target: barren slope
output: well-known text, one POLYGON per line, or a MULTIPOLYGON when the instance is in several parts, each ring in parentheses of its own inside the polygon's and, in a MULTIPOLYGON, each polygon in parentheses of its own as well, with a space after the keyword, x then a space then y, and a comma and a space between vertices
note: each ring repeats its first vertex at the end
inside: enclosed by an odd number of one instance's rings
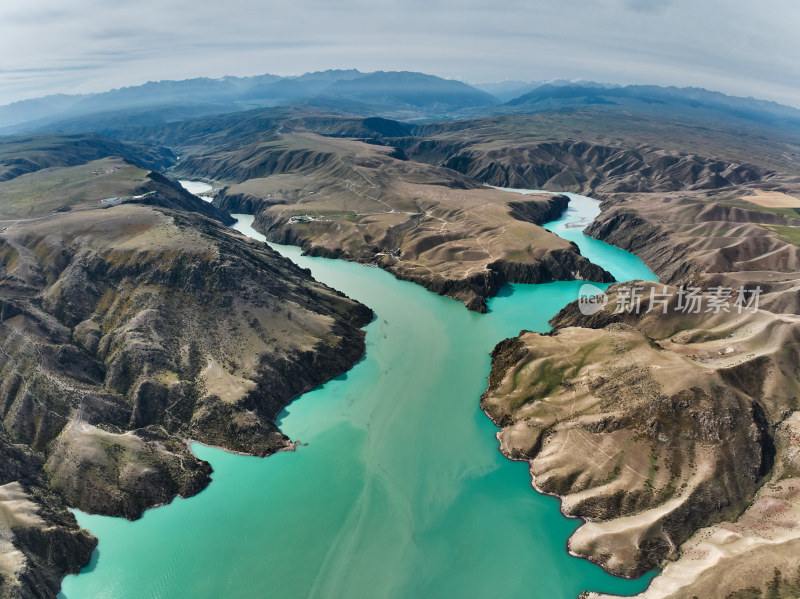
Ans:
POLYGON ((751 186, 708 192, 653 193, 609 196, 588 234, 638 254, 666 283, 702 287, 705 299, 697 314, 677 308, 677 288, 670 286, 671 303, 648 314, 650 284, 644 285, 641 313, 613 313, 626 285, 613 286, 607 308, 593 316, 583 316, 573 302, 552 321, 556 331, 551 335, 525 333, 496 347, 489 387, 483 399, 484 408, 501 427, 501 448, 511 458, 529 460, 536 488, 563 497, 562 510, 587 520, 569 541, 571 550, 623 575, 635 575, 674 559, 641 597, 794 597, 798 586, 796 550, 800 540, 791 516, 800 508, 797 491, 796 419, 800 386, 796 368, 800 360, 799 269, 796 235, 800 221, 794 207, 761 206, 746 199, 766 192, 798 195, 792 178, 783 176, 751 186), (758 314, 729 305, 719 313, 708 304, 711 287, 762 289, 758 314))
POLYGON ((370 320, 370 310, 313 281, 309 275, 265 246, 200 215, 135 205, 121 205, 105 209, 79 210, 11 224, 0 235, 0 413, 3 422, 0 450, 17 453, 22 466, 0 477, 0 528, 5 543, 0 561, 8 596, 54 596, 62 576, 85 565, 94 542, 64 509, 66 505, 90 512, 137 518, 149 507, 199 492, 209 481, 209 467, 188 452, 187 438, 259 456, 292 447, 272 422, 276 415, 293 397, 348 369, 364 352, 362 326, 370 320), (52 549, 43 549, 43 535, 51 535, 52 549))
POLYGON ((493 296, 505 281, 533 283, 542 281, 581 279, 609 282, 610 275, 581 256, 577 248, 538 226, 557 217, 566 207, 566 197, 524 196, 486 188, 453 171, 395 158, 391 149, 349 139, 324 137, 310 132, 286 132, 269 141, 189 159, 179 167, 180 175, 232 182, 222 189, 213 203, 229 211, 256 213, 255 226, 274 242, 298 244, 309 254, 343 258, 377 265, 398 276, 464 302, 469 308, 484 311, 486 298, 493 296))
POLYGON ((712 192, 685 192, 673 194, 651 194, 611 195, 602 205, 603 212, 586 230, 587 234, 637 254, 663 281, 675 284, 695 283, 707 288, 715 285, 761 287, 763 292, 762 305, 776 312, 800 313, 800 302, 796 291, 800 285, 800 210, 789 207, 774 208, 758 206, 744 199, 761 190, 781 190, 800 196, 800 184, 790 177, 775 177, 768 182, 712 192))
POLYGON ((482 406, 501 427, 501 449, 512 458, 529 460, 536 489, 563 497, 562 511, 588 520, 570 540, 571 551, 596 561, 614 573, 632 576, 658 566, 664 559, 678 557, 678 547, 703 525, 740 516, 772 468, 775 450, 771 426, 796 409, 800 386, 793 373, 800 339, 800 318, 792 315, 759 314, 657 315, 613 314, 609 308, 591 317, 583 317, 573 303, 554 319, 555 334, 525 333, 498 346, 493 355, 493 370, 482 406))

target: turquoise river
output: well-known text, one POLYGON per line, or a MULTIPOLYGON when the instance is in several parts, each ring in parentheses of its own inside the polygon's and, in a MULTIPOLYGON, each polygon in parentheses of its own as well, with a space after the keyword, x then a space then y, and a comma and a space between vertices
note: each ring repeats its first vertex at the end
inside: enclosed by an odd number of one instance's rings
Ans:
MULTIPOLYGON (((500 598, 552 599, 575 598, 585 589, 629 595, 644 590, 653 574, 634 581, 615 578, 590 562, 567 555, 566 541, 580 522, 562 517, 557 499, 536 493, 531 487, 527 464, 506 460, 498 450, 495 426, 478 408, 490 368, 489 353, 497 342, 524 329, 548 331, 548 320, 567 303, 576 299, 581 282, 507 286, 490 304, 489 314, 470 313, 459 303, 393 277, 382 270, 342 261, 303 257, 296 247, 272 246, 297 263, 311 269, 315 278, 372 307, 377 317, 367 328, 366 355, 352 370, 295 400, 282 414, 278 425, 288 436, 303 443, 295 452, 283 452, 264 459, 235 455, 196 444, 192 450, 214 467, 213 482, 200 495, 148 511, 138 522, 76 513, 79 523, 100 538, 99 548, 82 574, 65 579, 61 598, 72 599, 406 598, 411 599, 500 598)), ((599 213, 598 201, 573 195, 569 210, 546 228, 578 244, 584 255, 611 271, 618 280, 656 279, 636 256, 583 235, 581 229, 599 213)), ((236 215, 240 232, 264 240, 251 227, 253 216, 236 215)))

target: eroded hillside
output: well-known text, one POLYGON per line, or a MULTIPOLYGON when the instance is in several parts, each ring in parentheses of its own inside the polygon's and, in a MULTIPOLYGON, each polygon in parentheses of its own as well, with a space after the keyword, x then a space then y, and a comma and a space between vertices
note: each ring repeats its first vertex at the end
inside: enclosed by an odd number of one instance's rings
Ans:
POLYGON ((78 572, 87 562, 97 541, 79 527, 67 508, 137 519, 145 509, 200 492, 210 481, 210 467, 188 451, 189 439, 258 456, 292 448, 292 443, 274 426, 274 418, 291 399, 350 368, 364 353, 364 326, 371 318, 371 310, 312 280, 311 275, 259 242, 251 241, 221 223, 232 221, 229 215, 184 191, 171 180, 113 156, 83 164, 48 168, 0 183, 0 212, 6 219, 0 235, 0 527, 0 597, 54 597, 65 574, 78 572), (99 201, 113 191, 114 201, 99 201))
POLYGON ((219 188, 215 204, 230 211, 256 214, 254 226, 273 241, 301 245, 306 252, 374 264, 480 310, 503 283, 574 279, 607 281, 609 276, 583 260, 569 244, 565 244, 537 227, 557 215, 558 206, 551 197, 526 196, 524 210, 519 210, 520 198, 485 186, 559 190, 588 193, 712 191, 762 185, 776 178, 776 172, 796 172, 797 140, 790 136, 773 139, 758 129, 708 128, 694 125, 661 121, 649 115, 598 114, 592 109, 561 114, 517 115, 414 126, 386 119, 348 117, 285 108, 212 118, 125 133, 138 142, 170 144, 182 157, 175 170, 180 176, 205 179, 219 188))
MULTIPOLYGON (((235 146, 227 150, 187 157, 176 171, 184 176, 224 183, 213 204, 232 212, 255 213, 254 226, 272 241, 300 245, 308 254, 348 259, 376 265, 400 277, 464 302, 469 308, 484 312, 486 299, 494 295, 505 282, 535 283, 544 281, 582 279, 608 283, 612 276, 581 256, 578 248, 543 229, 540 225, 561 215, 568 200, 543 194, 526 196, 487 188, 453 170, 402 159, 393 148, 355 139, 322 135, 311 132, 286 130, 264 135, 263 141, 235 146)), ((328 122, 303 120, 290 126, 315 127, 334 133, 328 122)))
POLYGON ((629 283, 612 286, 605 310, 584 316, 574 302, 553 318, 553 334, 524 333, 497 346, 493 355, 493 372, 482 405, 499 426, 502 452, 514 459, 528 460, 536 489, 562 497, 562 511, 587 520, 570 539, 570 549, 621 575, 638 575, 653 567, 667 566, 641 597, 793 597, 797 587, 797 535, 792 515, 800 508, 797 498, 796 417, 800 390, 796 367, 800 356, 797 242, 800 202, 793 179, 783 175, 758 184, 713 191, 609 196, 588 234, 638 254, 669 285, 629 283), (686 293, 698 289, 703 301, 690 308, 686 293), (650 298, 669 298, 668 303, 650 304, 650 298))

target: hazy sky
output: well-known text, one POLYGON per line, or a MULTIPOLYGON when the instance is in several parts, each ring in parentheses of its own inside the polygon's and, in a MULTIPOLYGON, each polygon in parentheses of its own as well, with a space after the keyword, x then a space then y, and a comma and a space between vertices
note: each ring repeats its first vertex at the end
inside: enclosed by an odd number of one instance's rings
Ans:
POLYGON ((357 68, 363 70, 415 70, 472 82, 577 78, 616 83, 649 83, 699 86, 735 94, 772 99, 800 107, 800 1, 791 0, 498 0, 494 2, 471 0, 151 0, 11 0, 0 3, 0 104, 45 94, 97 91, 154 80, 226 75, 293 74, 330 68, 357 68))

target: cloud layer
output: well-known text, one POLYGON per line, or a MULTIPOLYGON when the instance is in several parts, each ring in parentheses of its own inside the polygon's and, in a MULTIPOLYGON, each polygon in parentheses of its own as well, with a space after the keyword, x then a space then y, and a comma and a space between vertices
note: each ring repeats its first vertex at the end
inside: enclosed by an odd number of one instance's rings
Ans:
POLYGON ((800 20, 800 5, 794 0, 704 0, 506 0, 502 3, 472 0, 317 0, 271 1, 143 0, 133 3, 114 0, 31 0, 0 5, 0 103, 47 94, 97 91, 154 80, 226 75, 293 74, 330 68, 395 69, 417 70, 474 82, 578 78, 617 83, 648 83, 699 86, 740 95, 760 97, 800 106, 800 44, 796 44, 796 28, 800 20))

